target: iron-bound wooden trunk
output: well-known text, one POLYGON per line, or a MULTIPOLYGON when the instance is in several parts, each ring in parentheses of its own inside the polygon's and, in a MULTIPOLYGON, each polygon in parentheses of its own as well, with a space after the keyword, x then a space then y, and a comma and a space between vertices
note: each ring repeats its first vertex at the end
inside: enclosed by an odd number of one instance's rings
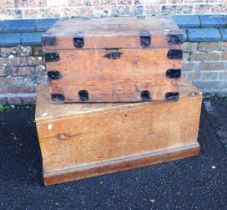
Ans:
POLYGON ((47 88, 39 89, 38 93, 36 111, 36 121, 43 162, 43 173, 45 185, 49 185, 74 180, 90 177, 152 164, 193 156, 199 154, 199 146, 197 142, 202 97, 201 92, 187 81, 182 81, 180 88, 180 99, 176 102, 155 102, 133 103, 93 103, 57 104, 49 103, 50 99, 47 88))
POLYGON ((179 79, 181 75, 181 67, 182 51, 181 47, 183 40, 183 36, 180 32, 176 24, 171 18, 163 17, 148 17, 144 18, 128 17, 119 17, 117 18, 83 19, 68 19, 58 22, 49 29, 42 37, 43 48, 45 55, 48 74, 50 81, 50 88, 52 95, 52 100, 57 102, 61 101, 66 102, 131 102, 151 100, 165 100, 178 99, 179 95, 179 79))

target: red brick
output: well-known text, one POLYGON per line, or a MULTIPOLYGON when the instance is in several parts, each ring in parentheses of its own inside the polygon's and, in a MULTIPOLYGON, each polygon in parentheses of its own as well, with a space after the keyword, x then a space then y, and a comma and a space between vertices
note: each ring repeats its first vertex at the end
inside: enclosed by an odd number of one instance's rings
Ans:
POLYGON ((161 11, 162 14, 166 15, 181 14, 191 14, 193 10, 193 6, 191 5, 185 5, 181 4, 183 5, 166 5, 162 6, 161 11))
POLYGON ((202 14, 209 13, 210 9, 210 5, 206 4, 202 4, 198 5, 194 5, 194 9, 195 13, 196 13, 199 14, 197 13, 202 14))
POLYGON ((8 97, 7 99, 7 103, 11 105, 17 105, 21 104, 21 100, 20 97, 12 96, 14 97, 8 97))
POLYGON ((15 3, 14 0, 1 0, 0 3, 0 9, 10 8, 14 8, 15 7, 15 3))
MULTIPOLYGON (((69 7, 70 6, 83 6, 84 2, 84 0, 68 0, 69 7)), ((102 0, 104 1, 106 1, 104 0, 102 0)), ((107 2, 108 0, 106 0, 107 2)), ((110 0, 108 1, 112 1, 110 0)), ((114 0, 114 1, 115 1, 116 0, 114 0)), ((104 3, 103 2, 103 4, 104 4, 104 3)))
MULTIPOLYGON (((116 5, 117 3, 117 1, 115 0, 100 0, 100 5, 116 5)), ((68 0, 71 1, 75 1, 79 2, 82 0, 68 0)), ((135 0, 135 4, 136 2, 136 0, 135 0)))
POLYGON ((39 14, 42 18, 53 17, 51 18, 57 17, 61 17, 61 15, 62 17, 61 12, 59 7, 51 7, 49 8, 40 8, 39 13, 39 14))
POLYGON ((46 0, 15 0, 17 8, 18 7, 25 7, 29 8, 34 7, 41 7, 46 6, 46 0))
POLYGON ((213 51, 217 51, 221 50, 221 43, 219 42, 200 42, 198 46, 198 51, 204 51, 208 52, 213 51))
POLYGON ((84 6, 92 6, 99 5, 99 0, 84 0, 84 6))
POLYGON ((218 79, 221 80, 227 80, 227 71, 223 72, 219 72, 219 74, 218 79))
POLYGON ((50 6, 63 6, 63 5, 67 6, 68 4, 68 0, 59 0, 61 1, 53 0, 47 0, 47 4, 48 8, 50 6))
MULTIPOLYGON (((132 0, 117 0, 117 4, 120 5, 130 5, 134 4, 134 1, 132 0)), ((85 1, 86 1, 87 0, 85 0, 85 1)))
POLYGON ((18 70, 18 75, 23 75, 21 76, 28 75, 29 75, 33 73, 34 71, 34 67, 24 66, 26 67, 19 67, 18 70))
POLYGON ((193 72, 187 72, 187 78, 190 80, 197 80, 201 79, 201 72, 191 71, 193 72))
POLYGON ((0 104, 3 105, 7 104, 7 98, 3 96, 2 98, 0 94, 0 104))
POLYGON ((193 42, 185 42, 183 45, 183 51, 186 52, 197 51, 198 45, 199 44, 195 42, 191 43, 193 42))
POLYGON ((207 53, 203 52, 195 52, 191 53, 190 59, 192 60, 190 61, 204 61, 206 59, 207 55, 207 53))
POLYGON ((161 13, 161 10, 160 5, 146 5, 144 8, 144 13, 148 15, 152 15, 156 14, 156 15, 161 13))
POLYGON ((189 62, 185 63, 187 62, 183 63, 182 64, 182 70, 185 71, 193 71, 194 69, 194 64, 189 62))
POLYGON ((23 85, 25 86, 12 86, 8 87, 8 93, 35 93, 36 91, 36 87, 35 85, 31 86, 26 86, 26 84, 23 85))
POLYGON ((40 65, 44 64, 44 60, 42 56, 35 57, 31 56, 29 56, 28 58, 27 56, 27 61, 28 65, 40 65))
POLYGON ((223 70, 224 68, 224 62, 202 62, 198 63, 198 65, 196 65, 196 70, 223 70))
POLYGON ((221 55, 221 60, 227 61, 227 52, 222 52, 221 55))
POLYGON ((33 104, 32 105, 36 104, 36 96, 35 95, 33 96, 28 96, 24 97, 26 96, 22 97, 21 96, 22 104, 27 105, 33 104))
POLYGON ((39 9, 37 8, 31 8, 29 9, 22 9, 22 15, 24 19, 27 19, 32 18, 30 19, 37 18, 38 17, 39 9))
POLYGON ((217 51, 213 52, 209 52, 207 55, 206 61, 207 60, 210 61, 208 60, 213 61, 218 61, 220 58, 220 51, 217 51))
POLYGON ((219 71, 218 73, 218 71, 214 72, 208 71, 203 71, 202 74, 202 79, 205 80, 216 80, 218 76, 219 71))

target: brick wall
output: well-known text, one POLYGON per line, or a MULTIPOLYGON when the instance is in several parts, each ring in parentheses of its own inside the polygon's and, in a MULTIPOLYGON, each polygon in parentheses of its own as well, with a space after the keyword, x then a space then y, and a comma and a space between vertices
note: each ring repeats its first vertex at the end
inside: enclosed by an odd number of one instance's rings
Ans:
MULTIPOLYGON (((38 85, 43 85, 47 83, 45 64, 41 48, 41 34, 48 29, 58 19, 31 19, 29 20, 4 20, 0 26, 0 104, 26 104, 35 103, 35 90, 38 85)), ((183 66, 182 71, 184 76, 201 88, 203 92, 227 94, 227 15, 206 15, 200 16, 196 15, 192 16, 182 16, 176 15, 174 18, 183 32, 185 42, 183 46, 184 53, 183 60, 183 66)))
POLYGON ((184 51, 183 62, 183 76, 190 80, 197 86, 202 89, 203 92, 224 94, 225 96, 227 93, 227 42, 185 42, 183 46, 184 51))
POLYGON ((147 14, 152 15, 158 15, 163 14, 163 15, 186 14, 222 14, 227 13, 227 0, 0 0, 0 19, 10 19, 33 18, 59 17, 84 16, 103 16, 147 14))
POLYGON ((45 64, 44 60, 40 46, 17 46, 13 47, 1 47, 0 50, 0 104, 35 104, 35 95, 37 85, 43 85, 47 84, 47 80, 45 68, 45 64))

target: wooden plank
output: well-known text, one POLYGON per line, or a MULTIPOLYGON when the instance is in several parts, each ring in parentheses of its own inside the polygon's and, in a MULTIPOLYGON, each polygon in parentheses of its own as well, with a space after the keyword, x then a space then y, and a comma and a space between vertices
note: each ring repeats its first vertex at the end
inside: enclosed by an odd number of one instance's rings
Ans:
MULTIPOLYGON (((128 81, 130 80, 110 82, 106 81, 101 82, 99 81, 93 81, 85 83, 77 81, 73 82, 57 81, 51 81, 50 90, 51 94, 62 94, 65 98, 63 102, 83 102, 83 96, 81 99, 80 91, 86 90, 88 95, 88 100, 84 102, 100 102, 98 103, 107 102, 135 102, 147 100, 164 101, 166 100, 166 94, 169 92, 179 92, 179 80, 173 79, 168 79, 163 76, 154 76, 151 80, 137 81, 128 81), (143 92, 149 91, 149 98, 144 97, 143 92)), ((57 100, 57 103, 62 102, 57 100)))
POLYGON ((46 89, 39 90, 38 94, 36 112, 36 119, 38 135, 43 159, 44 177, 46 184, 50 183, 54 183, 97 175, 144 165, 144 160, 146 160, 146 154, 152 158, 146 163, 150 164, 165 161, 168 159, 176 159, 198 154, 198 146, 197 141, 202 97, 201 92, 189 83, 185 81, 181 85, 181 99, 176 102, 172 102, 162 103, 154 102, 123 104, 69 104, 61 105, 49 104, 49 100, 46 89), (50 177, 57 175, 56 181, 48 181, 50 177), (115 170, 110 169, 116 164, 115 170), (131 162, 127 168, 127 161, 131 162), (102 167, 107 164, 110 163, 109 166, 102 167), (183 152, 186 146, 186 153, 183 152))
POLYGON ((165 76, 168 69, 181 69, 182 67, 181 59, 170 59, 167 57, 168 51, 167 47, 162 49, 155 49, 151 50, 139 49, 131 49, 107 50, 103 49, 97 50, 82 50, 78 51, 72 50, 63 50, 53 51, 59 55, 59 60, 55 62, 47 62, 46 65, 48 71, 58 71, 61 73, 62 77, 66 82, 71 81, 86 82, 94 80, 107 81, 135 80, 141 81, 146 80, 152 79, 153 75, 157 75, 159 74, 165 76), (108 58, 108 55, 114 55, 116 53, 120 56, 114 59, 113 58, 108 58))
POLYGON ((167 57, 168 49, 159 49, 149 50, 137 49, 107 50, 102 49, 98 50, 82 50, 78 51, 72 50, 61 50, 55 51, 59 56, 59 60, 55 62, 46 62, 51 88, 51 93, 56 94, 62 94, 65 98, 64 102, 80 102, 81 100, 78 94, 80 90, 85 90, 89 93, 88 102, 130 102, 143 101, 145 98, 140 96, 143 91, 149 91, 150 97, 153 100, 165 100, 166 93, 171 92, 178 92, 178 84, 182 65, 181 60, 175 59, 170 59, 167 57), (172 75, 167 74, 168 71, 175 72, 179 72, 177 78, 168 78, 172 75), (121 56, 117 59, 107 58, 106 56, 115 53, 121 56))
POLYGON ((159 151, 149 153, 131 157, 129 157, 119 160, 112 161, 108 161, 103 163, 99 163, 95 165, 86 166, 82 168, 74 168, 62 170, 57 172, 49 173, 43 173, 44 183, 46 186, 72 181, 103 175, 111 173, 116 172, 132 169, 134 168, 147 166, 165 162, 186 158, 195 156, 200 154, 200 148, 198 143, 194 144, 176 148, 172 149, 166 149, 159 151))
POLYGON ((177 25, 171 17, 148 17, 144 18, 128 17, 115 17, 113 18, 95 18, 89 19, 73 18, 59 21, 50 28, 43 36, 43 44, 44 50, 51 49, 76 49, 73 38, 77 37, 79 38, 83 38, 83 44, 82 48, 90 49, 95 48, 143 48, 141 44, 141 36, 150 36, 150 45, 146 48, 160 48, 164 47, 171 48, 173 45, 175 48, 183 42, 183 37, 177 25))

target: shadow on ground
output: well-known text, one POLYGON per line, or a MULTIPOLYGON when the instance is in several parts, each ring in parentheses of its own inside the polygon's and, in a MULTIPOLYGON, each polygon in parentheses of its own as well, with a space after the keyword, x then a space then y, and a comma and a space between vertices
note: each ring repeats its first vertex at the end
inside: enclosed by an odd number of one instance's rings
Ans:
POLYGON ((48 187, 44 187, 42 181, 42 172, 40 152, 36 132, 34 120, 34 108, 26 108, 6 110, 0 112, 0 193, 0 209, 26 209, 30 210, 39 209, 57 209, 61 210, 68 209, 100 209, 104 210, 111 209, 185 209, 197 209, 201 210, 218 209, 223 210, 227 206, 226 169, 227 157, 224 147, 217 134, 219 129, 223 124, 227 124, 227 100, 218 101, 208 101, 209 104, 204 106, 202 113, 199 140, 201 147, 201 156, 186 159, 128 171, 69 183, 48 187))

